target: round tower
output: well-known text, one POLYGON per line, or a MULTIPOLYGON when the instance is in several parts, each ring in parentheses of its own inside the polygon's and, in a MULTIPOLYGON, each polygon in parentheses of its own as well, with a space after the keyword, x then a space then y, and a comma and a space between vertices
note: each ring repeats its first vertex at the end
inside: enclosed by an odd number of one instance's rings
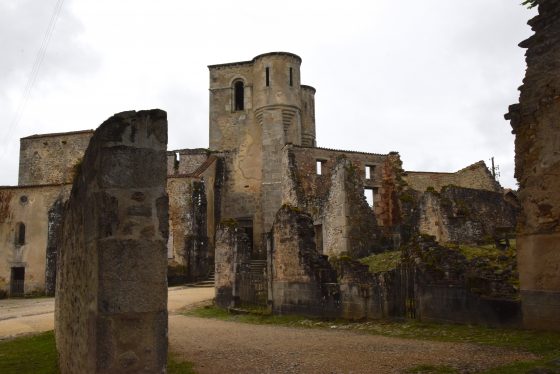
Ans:
POLYGON ((267 106, 284 105, 291 106, 299 108, 301 102, 300 91, 300 72, 301 58, 294 54, 286 52, 272 52, 257 56, 253 59, 254 63, 253 68, 253 85, 254 105, 255 111, 267 106))
POLYGON ((315 100, 314 96, 316 91, 313 87, 305 85, 301 85, 301 102, 302 132, 302 136, 301 145, 309 147, 315 147, 316 145, 315 114, 315 100))

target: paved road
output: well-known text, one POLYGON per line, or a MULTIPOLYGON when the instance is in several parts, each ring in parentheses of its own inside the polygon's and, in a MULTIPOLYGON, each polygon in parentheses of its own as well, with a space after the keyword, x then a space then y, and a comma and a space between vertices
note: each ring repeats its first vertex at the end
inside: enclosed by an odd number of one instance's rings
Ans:
MULTIPOLYGON (((8 299, 0 300, 0 340, 19 335, 46 331, 54 329, 54 298, 39 298, 35 299, 8 299)), ((213 298, 214 296, 214 288, 170 287, 168 294, 168 309, 170 314, 172 314, 182 307, 213 298)))

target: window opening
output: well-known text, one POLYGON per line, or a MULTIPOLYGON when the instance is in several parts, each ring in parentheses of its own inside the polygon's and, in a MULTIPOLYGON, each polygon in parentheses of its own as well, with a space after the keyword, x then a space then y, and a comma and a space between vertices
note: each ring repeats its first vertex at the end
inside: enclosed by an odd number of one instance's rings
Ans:
POLYGON ((266 86, 268 87, 270 84, 270 68, 268 67, 265 68, 265 72, 266 86))
POLYGON ((289 85, 292 86, 293 86, 293 70, 290 66, 289 71, 289 85))
POLYGON ((25 244, 26 229, 25 224, 20 222, 20 223, 17 224, 16 229, 16 245, 18 245, 20 246, 25 244))
POLYGON ((242 81, 237 81, 234 85, 234 105, 235 111, 240 111, 244 110, 244 85, 242 81))
POLYGON ((327 161, 321 160, 317 160, 316 163, 316 174, 319 175, 323 175, 324 171, 325 163, 327 161))
POLYGON ((375 166, 370 165, 366 165, 365 170, 365 178, 368 179, 373 179, 374 172, 375 170, 375 166))
POLYGON ((367 202, 369 206, 373 208, 374 206, 375 200, 375 196, 374 189, 370 188, 364 188, 364 194, 367 202))

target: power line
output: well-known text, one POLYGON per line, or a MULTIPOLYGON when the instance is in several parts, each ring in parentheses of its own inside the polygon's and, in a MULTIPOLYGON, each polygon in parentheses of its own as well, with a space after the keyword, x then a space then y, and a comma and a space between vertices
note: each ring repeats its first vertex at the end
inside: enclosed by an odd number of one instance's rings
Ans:
MULTIPOLYGON (((8 127, 5 140, 7 144, 10 142, 14 131, 17 127, 23 116, 29 98, 32 90, 37 80, 38 75, 55 28, 56 24, 58 20, 63 6, 64 0, 57 0, 47 28, 44 34, 38 51, 24 90, 15 114, 13 119, 8 127)), ((4 146, 2 158, 4 158, 7 147, 4 146)))

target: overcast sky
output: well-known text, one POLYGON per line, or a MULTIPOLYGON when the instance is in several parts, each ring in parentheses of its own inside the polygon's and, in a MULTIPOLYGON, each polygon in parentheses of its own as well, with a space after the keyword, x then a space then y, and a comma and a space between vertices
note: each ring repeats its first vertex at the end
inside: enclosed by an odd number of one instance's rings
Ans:
POLYGON ((503 118, 509 104, 516 103, 525 68, 524 51, 516 45, 532 33, 526 21, 537 13, 518 5, 522 0, 409 0, 391 1, 371 0, 319 1, 287 0, 276 2, 240 0, 236 1, 128 0, 64 1, 36 80, 28 96, 25 89, 57 0, 1 0, 0 5, 0 163, 0 185, 17 185, 19 138, 33 134, 93 129, 113 114, 120 111, 160 108, 169 112, 169 149, 208 147, 208 64, 249 60, 259 54, 274 51, 290 51, 302 57, 302 83, 316 87, 316 114, 318 146, 381 153, 399 151, 406 170, 437 171, 455 171, 479 160, 488 161, 493 155, 501 171, 500 183, 507 187, 516 187, 513 176, 514 150, 510 126, 503 118))

